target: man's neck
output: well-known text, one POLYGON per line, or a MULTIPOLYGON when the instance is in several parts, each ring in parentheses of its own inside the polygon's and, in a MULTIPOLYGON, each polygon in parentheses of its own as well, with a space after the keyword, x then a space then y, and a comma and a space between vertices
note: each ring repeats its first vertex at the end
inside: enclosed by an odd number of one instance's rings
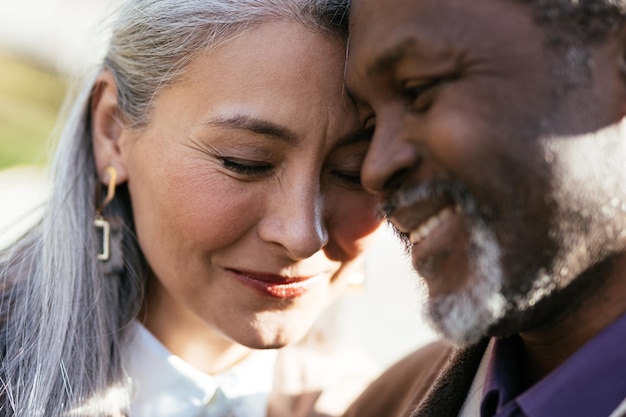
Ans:
POLYGON ((581 303, 579 307, 552 323, 540 329, 522 333, 521 337, 526 349, 528 365, 528 371, 525 380, 528 387, 538 381, 564 362, 587 342, 620 317, 626 313, 626 254, 612 260, 607 276, 603 278, 603 285, 581 303))

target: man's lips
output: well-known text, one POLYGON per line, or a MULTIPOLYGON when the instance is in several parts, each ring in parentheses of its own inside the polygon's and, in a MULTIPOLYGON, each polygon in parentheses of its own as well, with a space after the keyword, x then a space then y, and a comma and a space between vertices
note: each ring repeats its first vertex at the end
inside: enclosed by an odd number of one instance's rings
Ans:
POLYGON ((459 201, 464 201, 465 189, 461 184, 441 178, 434 178, 427 181, 408 183, 384 196, 381 203, 384 211, 389 219, 400 232, 409 236, 413 234, 414 243, 420 241, 448 216, 460 212, 459 201))
POLYGON ((396 227, 400 231, 407 234, 425 225, 434 217, 447 208, 453 208, 457 206, 452 199, 431 197, 408 202, 405 204, 395 206, 393 210, 389 215, 390 220, 396 227))
POLYGON ((298 297, 304 294, 319 281, 324 274, 320 274, 307 276, 287 277, 281 275, 231 269, 226 269, 233 274, 234 278, 245 285, 272 297, 281 299, 298 297))
POLYGON ((410 242, 415 245, 427 238, 435 229, 445 221, 456 213, 460 213, 461 209, 458 205, 453 206, 447 206, 426 219, 417 226, 408 232, 410 242))

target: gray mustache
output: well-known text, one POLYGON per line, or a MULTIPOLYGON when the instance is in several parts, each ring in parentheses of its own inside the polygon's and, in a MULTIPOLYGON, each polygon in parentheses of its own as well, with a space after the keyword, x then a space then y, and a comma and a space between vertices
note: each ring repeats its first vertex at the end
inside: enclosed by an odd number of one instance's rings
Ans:
POLYGON ((467 187, 460 182, 448 179, 434 179, 427 182, 416 185, 408 184, 390 192, 380 203, 380 209, 383 214, 388 217, 392 216, 398 207, 414 205, 432 199, 448 199, 459 205, 465 213, 477 213, 477 207, 476 199, 471 194, 467 187))

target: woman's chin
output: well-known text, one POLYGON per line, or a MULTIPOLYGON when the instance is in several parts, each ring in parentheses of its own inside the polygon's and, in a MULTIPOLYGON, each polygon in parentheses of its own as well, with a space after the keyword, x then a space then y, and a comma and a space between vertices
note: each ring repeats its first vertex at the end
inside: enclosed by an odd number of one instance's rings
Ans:
POLYGON ((225 328, 225 323, 221 323, 221 331, 227 335, 232 340, 247 347, 255 349, 268 349, 281 348, 298 342, 303 339, 314 325, 318 314, 309 314, 309 312, 295 311, 278 311, 269 311, 257 312, 253 315, 248 317, 244 326, 241 321, 239 326, 227 326, 230 328, 225 328))
POLYGON ((238 343, 253 349, 278 349, 298 342, 305 336, 306 332, 303 332, 302 329, 286 329, 251 329, 246 333, 233 338, 238 343))

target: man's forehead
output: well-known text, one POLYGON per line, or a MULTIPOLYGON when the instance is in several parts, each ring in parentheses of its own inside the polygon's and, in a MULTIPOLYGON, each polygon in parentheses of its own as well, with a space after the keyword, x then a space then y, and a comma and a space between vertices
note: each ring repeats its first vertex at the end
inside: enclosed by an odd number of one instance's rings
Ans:
MULTIPOLYGON (((429 57, 449 54, 449 50, 458 50, 455 40, 457 36, 430 22, 428 15, 437 12, 433 7, 431 0, 420 0, 411 2, 406 0, 391 0, 390 4, 382 0, 356 0, 353 4, 353 10, 350 19, 351 23, 347 54, 349 71, 356 71, 364 75, 371 76, 391 66, 401 58, 408 55, 417 56, 424 54, 429 57), (374 13, 374 6, 382 7, 381 13, 374 13)), ((435 5, 439 2, 447 2, 451 0, 436 0, 435 5)), ((447 19, 446 15, 442 13, 442 19, 447 19)))
MULTIPOLYGON (((349 20, 351 34, 360 36, 379 29, 403 28, 431 23, 443 32, 455 31, 455 26, 470 26, 485 22, 491 21, 496 24, 500 14, 521 13, 534 16, 532 7, 523 1, 501 0, 352 0, 349 20), (441 27, 433 22, 449 24, 451 26, 441 27)), ((484 31, 490 31, 487 26, 484 31)))
MULTIPOLYGON (((421 32, 429 31, 428 22, 434 14, 443 21, 449 18, 444 7, 439 11, 441 3, 451 0, 412 0, 353 0, 350 13, 350 46, 352 55, 361 53, 365 51, 369 55, 379 51, 386 51, 391 48, 396 49, 400 47, 396 43, 401 43, 410 38, 422 37, 421 32)), ((474 0, 463 0, 470 2, 474 0)))
POLYGON ((498 38, 506 38, 517 41, 510 47, 515 48, 519 41, 531 31, 536 32, 537 26, 529 6, 520 2, 497 0, 353 0, 350 23, 349 57, 368 60, 372 58, 389 60, 405 51, 412 50, 407 46, 413 46, 413 52, 453 49, 458 50, 482 50, 499 43, 498 38))

